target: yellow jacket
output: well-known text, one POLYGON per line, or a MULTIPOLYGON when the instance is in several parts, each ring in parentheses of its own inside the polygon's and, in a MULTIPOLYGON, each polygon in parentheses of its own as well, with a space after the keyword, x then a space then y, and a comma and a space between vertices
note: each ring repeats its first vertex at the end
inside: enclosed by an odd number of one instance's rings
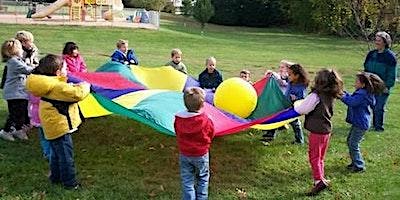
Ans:
POLYGON ((26 84, 27 90, 36 96, 63 102, 70 102, 70 105, 67 105, 67 111, 71 122, 69 123, 66 115, 61 114, 53 104, 47 101, 41 99, 39 106, 39 115, 46 139, 50 140, 58 138, 77 129, 77 128, 82 122, 80 118, 78 105, 77 102, 83 100, 90 92, 90 84, 68 84, 65 77, 49 76, 32 74, 27 77, 26 84))

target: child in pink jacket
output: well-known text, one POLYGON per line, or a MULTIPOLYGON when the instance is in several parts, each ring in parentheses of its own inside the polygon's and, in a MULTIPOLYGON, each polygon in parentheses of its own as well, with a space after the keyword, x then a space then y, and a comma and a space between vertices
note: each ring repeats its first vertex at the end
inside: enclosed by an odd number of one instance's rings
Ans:
POLYGON ((67 42, 63 50, 63 55, 64 65, 66 65, 66 68, 68 72, 87 72, 87 67, 83 58, 80 54, 79 52, 79 48, 76 43, 72 42, 67 42))

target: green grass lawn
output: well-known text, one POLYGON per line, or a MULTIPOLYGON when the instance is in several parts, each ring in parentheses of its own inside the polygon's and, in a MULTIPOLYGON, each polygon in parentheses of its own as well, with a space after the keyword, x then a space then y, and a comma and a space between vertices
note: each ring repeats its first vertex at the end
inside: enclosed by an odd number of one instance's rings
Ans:
MULTIPOLYGON (((253 80, 260 78, 267 69, 277 69, 280 59, 289 59, 301 63, 312 74, 322 67, 331 67, 337 69, 343 76, 348 90, 353 92, 354 74, 361 69, 367 50, 362 43, 350 40, 309 34, 304 34, 289 30, 215 26, 211 25, 206 28, 206 33, 201 36, 199 26, 190 20, 177 18, 170 16, 163 16, 160 31, 137 29, 109 28, 95 28, 72 26, 50 26, 0 25, 0 41, 14 36, 15 32, 22 29, 31 31, 35 37, 35 42, 43 55, 47 53, 61 53, 64 43, 68 41, 77 42, 91 72, 106 61, 115 48, 115 42, 120 38, 129 40, 129 45, 135 49, 142 66, 161 66, 170 59, 170 49, 178 47, 184 52, 184 62, 189 68, 189 73, 195 76, 204 69, 204 60, 210 56, 216 56, 218 68, 222 71, 225 78, 236 76, 243 67, 253 72, 253 80)), ((0 139, 0 199, 179 199, 181 195, 178 160, 178 154, 175 138, 163 135, 144 125, 119 116, 109 116, 92 119, 88 119, 74 137, 75 161, 79 178, 83 184, 83 189, 78 191, 67 191, 59 186, 52 186, 47 180, 46 175, 48 171, 47 163, 42 157, 36 130, 31 132, 29 141, 6 142, 0 139)), ((310 189, 312 183, 311 174, 307 156, 307 145, 302 146, 292 145, 293 131, 280 132, 277 139, 268 147, 259 142, 262 133, 253 129, 233 135, 215 138, 211 150, 211 176, 209 193, 210 199, 307 199, 303 193, 310 189)), ((386 117, 386 129, 385 133, 368 132, 362 144, 362 150, 367 166, 367 172, 360 174, 349 173, 345 168, 349 161, 346 139, 350 127, 345 122, 346 107, 340 101, 336 104, 333 133, 325 164, 326 175, 332 182, 331 190, 324 192, 314 199, 400 199, 400 142, 399 137, 400 121, 397 114, 400 110, 399 88, 395 87, 390 97, 386 117)), ((4 123, 7 112, 5 101, 0 104, 0 122, 4 123)))

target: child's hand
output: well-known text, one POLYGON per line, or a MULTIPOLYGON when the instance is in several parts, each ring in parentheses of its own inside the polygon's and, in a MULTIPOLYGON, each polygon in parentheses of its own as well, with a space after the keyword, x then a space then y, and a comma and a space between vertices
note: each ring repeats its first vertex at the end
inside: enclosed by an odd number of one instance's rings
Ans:
POLYGON ((271 70, 267 70, 264 75, 267 76, 269 74, 273 73, 273 71, 271 70))
POLYGON ((291 100, 294 101, 298 98, 294 95, 290 95, 291 100))

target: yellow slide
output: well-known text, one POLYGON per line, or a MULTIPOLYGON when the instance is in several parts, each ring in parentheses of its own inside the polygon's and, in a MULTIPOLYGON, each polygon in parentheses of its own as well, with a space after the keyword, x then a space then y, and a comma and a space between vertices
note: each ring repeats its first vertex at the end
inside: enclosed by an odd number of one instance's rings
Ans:
POLYGON ((40 10, 31 16, 33 18, 43 18, 49 15, 58 10, 69 3, 69 0, 57 0, 57 1, 46 7, 41 10, 40 10))

